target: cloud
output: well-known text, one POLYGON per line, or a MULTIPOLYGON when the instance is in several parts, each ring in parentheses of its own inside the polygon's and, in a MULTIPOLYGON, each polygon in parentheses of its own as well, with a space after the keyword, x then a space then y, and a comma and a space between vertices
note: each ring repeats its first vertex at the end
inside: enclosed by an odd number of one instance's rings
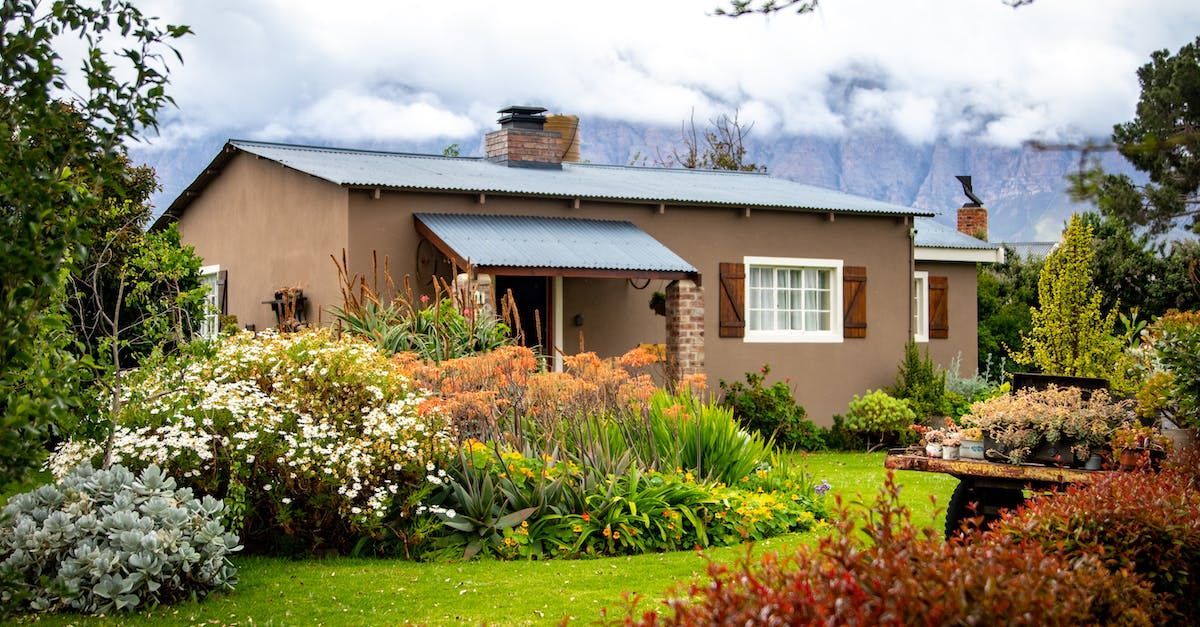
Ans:
POLYGON ((367 139, 399 143, 476 135, 494 124, 496 109, 515 103, 538 104, 581 115, 674 126, 694 108, 698 120, 740 107, 744 120, 783 134, 839 135, 852 128, 890 127, 914 144, 971 135, 1005 147, 1029 139, 1063 139, 1108 135, 1113 124, 1131 117, 1138 92, 1135 71, 1156 48, 1176 49, 1200 32, 1200 3, 1168 0, 1043 0, 1014 11, 999 0, 841 0, 823 3, 814 15, 729 18, 710 17, 708 5, 690 0, 525 3, 518 11, 508 4, 466 0, 454 3, 328 2, 269 0, 251 3, 232 0, 189 3, 146 0, 145 12, 191 25, 197 34, 180 45, 186 64, 172 73, 173 90, 180 107, 160 141, 185 141, 197 128, 230 135, 254 134, 281 140, 308 136, 346 145, 367 139))
POLYGON ((282 114, 251 135, 257 139, 272 140, 285 140, 298 137, 335 141, 357 142, 370 141, 424 141, 440 138, 462 138, 478 133, 478 125, 467 116, 454 113, 442 107, 433 95, 423 94, 415 98, 390 98, 385 95, 363 93, 348 89, 338 89, 295 112, 282 114))

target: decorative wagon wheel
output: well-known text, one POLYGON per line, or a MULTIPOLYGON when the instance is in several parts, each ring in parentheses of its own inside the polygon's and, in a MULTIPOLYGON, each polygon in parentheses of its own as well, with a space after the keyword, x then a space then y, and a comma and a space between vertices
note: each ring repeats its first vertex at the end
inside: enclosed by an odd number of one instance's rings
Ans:
POLYGON ((416 249, 416 277, 419 285, 425 287, 433 285, 434 277, 445 276, 450 270, 449 260, 426 238, 421 238, 416 249))

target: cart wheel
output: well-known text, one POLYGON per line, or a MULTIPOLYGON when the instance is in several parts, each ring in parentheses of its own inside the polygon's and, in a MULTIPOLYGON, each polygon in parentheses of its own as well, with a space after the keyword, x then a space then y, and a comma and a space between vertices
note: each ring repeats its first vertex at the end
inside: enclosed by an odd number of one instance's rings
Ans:
POLYGON ((961 480, 953 493, 947 507, 945 527, 945 535, 947 540, 961 531, 962 521, 977 516, 983 516, 983 529, 988 528, 992 522, 999 518, 1001 511, 1018 507, 1025 501, 1024 493, 1018 489, 1005 488, 977 487, 972 481, 961 480), (970 507, 970 503, 977 503, 974 510, 970 507))

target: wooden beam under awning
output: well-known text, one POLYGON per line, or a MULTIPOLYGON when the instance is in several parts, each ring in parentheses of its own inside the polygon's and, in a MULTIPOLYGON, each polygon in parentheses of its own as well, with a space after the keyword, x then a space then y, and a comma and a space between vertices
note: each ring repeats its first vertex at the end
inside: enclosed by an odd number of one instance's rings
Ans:
POLYGON ((489 266, 473 264, 455 250, 418 218, 414 215, 414 223, 416 231, 449 259, 456 267, 469 270, 475 273, 486 273, 495 276, 540 276, 574 278, 650 279, 675 280, 690 279, 700 285, 700 276, 699 272, 624 269, 574 268, 522 266, 489 266))
POLYGON ((489 266, 475 265, 474 270, 479 273, 485 273, 496 276, 542 276, 572 278, 652 279, 674 280, 689 279, 699 282, 699 273, 676 271, 641 270, 625 269, 573 268, 499 266, 489 266))

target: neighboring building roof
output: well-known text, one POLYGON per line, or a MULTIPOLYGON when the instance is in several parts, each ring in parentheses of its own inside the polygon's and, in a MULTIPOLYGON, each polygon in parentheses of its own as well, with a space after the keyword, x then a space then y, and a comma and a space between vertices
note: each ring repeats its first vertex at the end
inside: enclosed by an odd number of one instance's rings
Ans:
POLYGON ((631 222, 590 219, 502 215, 417 213, 413 216, 419 231, 427 231, 431 241, 446 253, 478 269, 497 268, 514 268, 611 271, 677 274, 698 274, 696 268, 631 222))
POLYGON ((983 241, 960 232, 931 218, 919 217, 914 219, 915 232, 914 243, 915 247, 914 256, 917 261, 949 261, 999 263, 1004 261, 1004 251, 1002 245, 983 241))
POLYGON ((479 158, 437 156, 230 140, 210 166, 173 202, 164 215, 178 216, 237 151, 247 152, 338 185, 428 191, 450 191, 677 204, 716 205, 791 210, 807 210, 890 215, 933 215, 924 211, 757 173, 564 163, 562 169, 510 167, 479 158))
POLYGON ((1001 245, 1009 247, 1013 250, 1014 254, 1022 258, 1039 259, 1045 259, 1058 246, 1058 241, 1051 241, 1049 242, 1005 242, 1001 245))

